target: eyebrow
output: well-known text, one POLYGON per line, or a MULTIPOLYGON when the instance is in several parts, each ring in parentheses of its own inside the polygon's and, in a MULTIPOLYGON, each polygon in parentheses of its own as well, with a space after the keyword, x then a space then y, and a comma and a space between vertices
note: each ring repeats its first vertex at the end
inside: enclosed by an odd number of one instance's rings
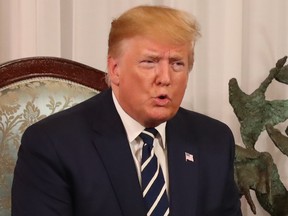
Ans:
POLYGON ((184 58, 179 56, 172 56, 174 57, 169 57, 169 60, 172 61, 177 61, 184 60, 184 58))
POLYGON ((155 52, 146 52, 142 54, 144 55, 142 56, 149 58, 159 58, 162 56, 155 52))
MULTIPOLYGON (((163 55, 156 53, 158 52, 149 51, 144 53, 143 52, 143 57, 147 58, 156 59, 160 59, 164 56, 163 55)), ((183 60, 184 58, 184 57, 177 53, 172 54, 174 55, 168 57, 169 61, 176 61, 183 60)))

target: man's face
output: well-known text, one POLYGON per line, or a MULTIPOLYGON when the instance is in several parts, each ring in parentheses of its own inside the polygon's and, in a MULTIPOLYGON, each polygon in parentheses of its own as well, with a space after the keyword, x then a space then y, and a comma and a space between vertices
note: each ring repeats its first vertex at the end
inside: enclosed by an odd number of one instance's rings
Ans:
POLYGON ((184 95, 187 83, 189 66, 188 64, 189 54, 191 51, 191 44, 178 45, 174 45, 153 40, 146 37, 137 36, 123 42, 121 55, 117 57, 108 57, 108 67, 111 84, 114 93, 119 103, 125 112, 145 127, 154 127, 165 121, 173 117, 177 111, 180 105, 184 95))

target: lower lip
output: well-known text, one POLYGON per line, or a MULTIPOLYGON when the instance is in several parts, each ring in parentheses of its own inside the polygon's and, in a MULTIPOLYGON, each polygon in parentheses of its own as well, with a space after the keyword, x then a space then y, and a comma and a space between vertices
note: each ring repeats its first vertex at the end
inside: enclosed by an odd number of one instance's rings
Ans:
POLYGON ((170 99, 166 98, 165 99, 155 98, 155 102, 157 106, 164 106, 168 105, 168 104, 170 101, 170 99))

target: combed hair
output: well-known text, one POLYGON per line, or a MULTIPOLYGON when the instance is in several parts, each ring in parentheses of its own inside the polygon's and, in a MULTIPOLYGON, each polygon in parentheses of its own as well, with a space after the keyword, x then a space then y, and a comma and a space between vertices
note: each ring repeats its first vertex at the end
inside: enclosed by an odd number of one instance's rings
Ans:
POLYGON ((199 30, 199 26, 195 18, 189 14, 183 11, 167 7, 161 6, 139 6, 131 9, 127 11, 120 16, 111 23, 111 28, 109 36, 108 45, 108 55, 113 56, 118 56, 121 52, 121 41, 136 36, 145 36, 162 41, 175 44, 180 44, 191 43, 191 48, 193 47, 196 40, 200 35, 199 30))

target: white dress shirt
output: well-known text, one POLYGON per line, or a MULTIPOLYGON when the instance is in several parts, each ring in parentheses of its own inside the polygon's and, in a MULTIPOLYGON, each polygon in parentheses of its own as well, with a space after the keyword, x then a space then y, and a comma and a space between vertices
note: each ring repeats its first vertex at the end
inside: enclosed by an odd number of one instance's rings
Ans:
MULTIPOLYGON (((140 124, 127 114, 122 108, 118 102, 113 92, 113 100, 117 111, 120 116, 126 132, 130 147, 134 160, 137 171, 139 181, 141 186, 141 164, 142 154, 143 140, 139 136, 141 132, 146 128, 140 124)), ((165 134, 166 121, 158 126, 156 128, 159 133, 154 140, 154 144, 155 154, 157 157, 160 165, 162 169, 167 188, 165 189, 169 195, 168 187, 169 188, 168 168, 167 155, 167 150, 165 141, 166 133, 165 134)))

